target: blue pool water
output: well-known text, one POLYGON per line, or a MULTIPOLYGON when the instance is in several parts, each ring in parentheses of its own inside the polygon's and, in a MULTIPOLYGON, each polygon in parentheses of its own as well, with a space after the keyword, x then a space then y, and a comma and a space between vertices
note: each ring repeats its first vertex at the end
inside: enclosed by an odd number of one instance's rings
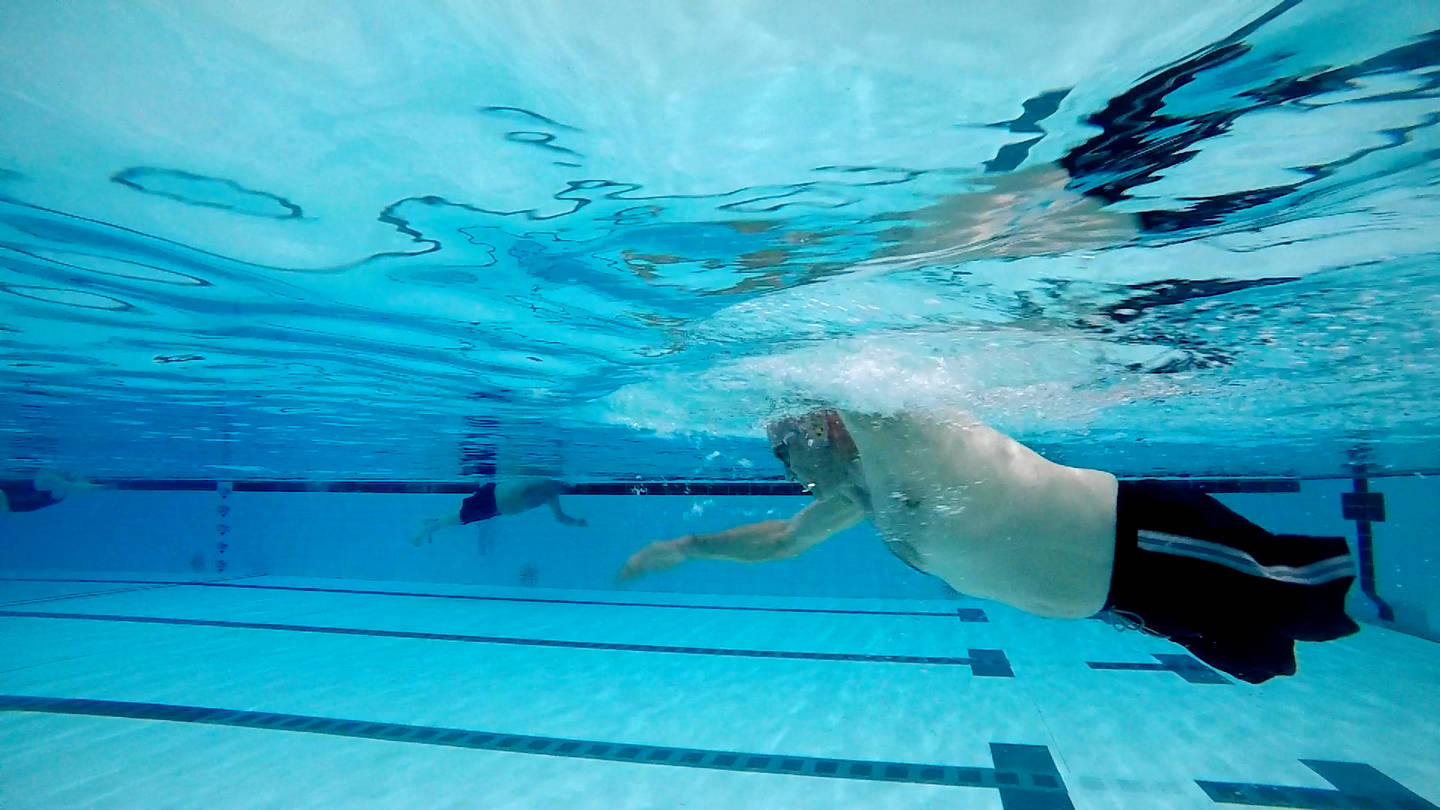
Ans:
POLYGON ((484 806, 489 807, 1433 807, 1440 803, 1440 542, 1440 406, 1440 227, 1440 1, 1015 2, 1002 8, 958 3, 544 2, 17 3, 0 7, 0 482, 57 470, 102 485, 33 511, 0 513, 0 807, 484 806), (614 576, 644 543, 792 515, 806 505, 764 442, 768 421, 818 404, 875 415, 969 412, 1056 461, 1136 477, 1180 478, 1275 533, 1346 537, 1361 573, 1346 602, 1359 634, 1300 646, 1298 675, 1255 686, 1217 675, 1168 640, 1095 622, 1043 620, 964 594, 901 563, 866 523, 799 557, 758 567, 703 560, 624 586, 614 576), (543 508, 406 541, 483 482, 520 475, 565 479, 564 506, 590 525, 562 527, 543 508))

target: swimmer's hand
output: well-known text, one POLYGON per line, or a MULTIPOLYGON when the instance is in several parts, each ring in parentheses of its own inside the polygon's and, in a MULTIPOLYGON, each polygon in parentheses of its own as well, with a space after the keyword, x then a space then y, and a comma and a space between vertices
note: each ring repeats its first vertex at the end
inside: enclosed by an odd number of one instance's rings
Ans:
POLYGON ((690 539, 689 535, 675 540, 652 543, 631 556, 624 565, 616 578, 617 583, 629 581, 644 576, 673 568, 688 559, 686 548, 690 539))

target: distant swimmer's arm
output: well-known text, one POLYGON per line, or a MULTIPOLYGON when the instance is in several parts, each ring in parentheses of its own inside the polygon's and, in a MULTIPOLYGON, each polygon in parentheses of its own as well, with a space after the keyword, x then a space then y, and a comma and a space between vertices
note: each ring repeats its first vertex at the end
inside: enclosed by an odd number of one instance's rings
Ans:
POLYGON ((688 535, 674 540, 653 543, 632 555, 617 577, 623 581, 670 569, 689 559, 712 559, 742 562, 766 562, 794 557, 865 518, 865 512, 860 506, 845 498, 835 497, 815 501, 788 520, 774 520, 748 524, 720 532, 688 535))

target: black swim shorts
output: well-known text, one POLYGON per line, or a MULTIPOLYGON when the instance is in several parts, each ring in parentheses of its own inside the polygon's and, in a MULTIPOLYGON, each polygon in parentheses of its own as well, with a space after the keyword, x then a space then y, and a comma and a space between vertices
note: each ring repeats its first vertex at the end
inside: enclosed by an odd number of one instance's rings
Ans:
POLYGON ((55 497, 52 491, 37 489, 31 481, 6 481, 0 483, 0 491, 4 491, 10 512, 23 512, 34 511, 58 503, 61 499, 55 497))
POLYGON ((1356 632, 1359 626, 1344 613, 1345 595, 1354 578, 1354 566, 1344 538, 1273 534, 1242 517, 1211 496, 1177 483, 1151 480, 1119 483, 1116 554, 1109 598, 1101 617, 1135 624, 1178 643, 1212 667, 1253 684, 1296 672, 1294 641, 1329 641, 1356 632))
POLYGON ((496 484, 492 482, 482 485, 476 493, 468 497, 462 502, 460 514, 461 523, 466 524, 492 518, 499 514, 495 493, 496 484))

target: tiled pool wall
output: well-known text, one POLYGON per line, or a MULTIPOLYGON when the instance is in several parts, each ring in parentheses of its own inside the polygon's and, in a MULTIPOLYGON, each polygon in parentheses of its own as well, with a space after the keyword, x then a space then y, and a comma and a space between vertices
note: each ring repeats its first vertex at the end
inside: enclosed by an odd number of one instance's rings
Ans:
MULTIPOLYGON (((48 509, 0 517, 0 571, 131 572, 209 579, 264 575, 606 590, 629 553, 651 541, 791 515, 807 502, 804 496, 786 495, 786 485, 671 483, 578 485, 580 493, 562 496, 566 510, 589 521, 585 528, 562 526, 545 509, 437 531, 432 543, 416 548, 409 541, 425 518, 459 510, 464 484, 290 483, 126 482, 123 489, 82 493, 48 509)), ((1353 545, 1368 532, 1374 599, 1354 588, 1351 614, 1436 640, 1440 632, 1440 482, 1427 476, 1369 478, 1358 496, 1356 480, 1214 479, 1196 482, 1248 518, 1277 533, 1344 535, 1353 545)), ((760 566, 698 560, 626 586, 627 591, 861 598, 943 598, 950 593, 941 581, 915 573, 887 552, 867 523, 795 559, 760 566)))

